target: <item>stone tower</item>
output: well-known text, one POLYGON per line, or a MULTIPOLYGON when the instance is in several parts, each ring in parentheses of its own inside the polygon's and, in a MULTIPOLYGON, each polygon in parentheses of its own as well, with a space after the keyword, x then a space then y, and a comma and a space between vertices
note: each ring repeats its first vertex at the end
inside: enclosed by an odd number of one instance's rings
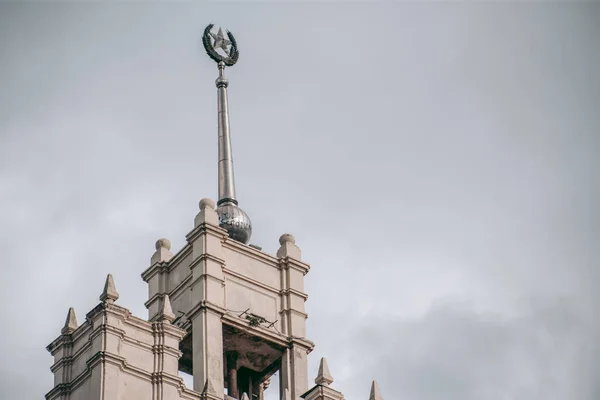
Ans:
MULTIPOLYGON (((112 275, 108 276, 97 306, 87 313, 84 323, 78 325, 74 310, 70 309, 61 335, 46 348, 53 356, 54 388, 45 396, 49 400, 143 400, 210 399, 263 400, 264 390, 273 374, 279 372, 279 399, 284 400, 343 400, 343 395, 328 386, 333 382, 326 361, 322 359, 315 385, 309 391, 307 357, 315 346, 306 336, 304 278, 310 266, 301 260, 301 253, 292 235, 284 234, 279 239, 280 246, 275 256, 265 253, 258 246, 248 245, 252 229, 248 216, 239 208, 235 193, 227 98, 228 82, 224 75, 225 66, 234 65, 238 55, 236 41, 228 31, 226 39, 221 30, 215 35, 210 24, 205 31, 203 41, 209 56, 217 61, 219 74, 216 83, 218 94, 219 166, 219 198, 217 203, 209 199, 202 199, 191 230, 186 236, 186 245, 173 255, 169 239, 158 239, 149 267, 141 274, 148 287, 148 320, 139 319, 114 302, 119 298, 112 275), (193 389, 187 388, 178 374, 179 370, 193 375, 193 389)), ((374 382, 369 400, 382 400, 374 382)))

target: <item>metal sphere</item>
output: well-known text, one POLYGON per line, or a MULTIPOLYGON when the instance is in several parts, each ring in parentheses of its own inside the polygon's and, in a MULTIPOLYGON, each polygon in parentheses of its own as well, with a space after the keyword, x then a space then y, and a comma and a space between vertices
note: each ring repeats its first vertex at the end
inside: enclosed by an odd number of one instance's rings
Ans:
POLYGON ((228 80, 228 79, 223 76, 219 76, 216 80, 215 83, 217 87, 218 88, 223 87, 227 88, 229 83, 228 80))
POLYGON ((230 237, 235 240, 247 244, 249 241, 251 236, 252 230, 251 222, 247 214, 240 208, 236 205, 230 202, 219 205, 217 208, 217 213, 219 217, 219 227, 226 229, 230 237))

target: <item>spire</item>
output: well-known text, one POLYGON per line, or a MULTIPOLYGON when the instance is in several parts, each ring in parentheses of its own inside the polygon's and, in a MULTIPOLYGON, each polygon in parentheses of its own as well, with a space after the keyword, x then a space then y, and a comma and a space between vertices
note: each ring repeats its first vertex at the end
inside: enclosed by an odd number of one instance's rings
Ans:
POLYGON ((119 295, 116 290, 112 274, 108 274, 103 291, 99 298, 100 301, 108 303, 112 303, 118 299, 119 295))
POLYGON ((224 74, 225 64, 219 61, 218 65, 219 75, 216 81, 216 85, 218 89, 218 152, 219 156, 218 167, 219 198, 217 204, 219 205, 229 202, 238 205, 236 198, 234 175, 232 150, 231 145, 227 91, 228 81, 224 74))
POLYGON ((318 385, 322 385, 327 386, 333 382, 333 378, 330 373, 327 363, 326 359, 323 357, 321 359, 317 377, 316 376, 315 383, 318 385))
POLYGON ((74 308, 70 307, 68 313, 64 326, 61 331, 62 334, 68 334, 73 332, 78 326, 78 325, 75 313, 74 308))
POLYGON ((374 380, 372 383, 369 400, 382 400, 382 398, 377 382, 374 380))
POLYGON ((206 27, 203 37, 203 43, 206 51, 210 58, 217 62, 219 74, 215 82, 218 90, 218 185, 219 197, 217 203, 217 212, 219 216, 219 225, 228 231, 229 237, 245 244, 249 242, 252 231, 251 222, 246 213, 239 207, 236 197, 231 140, 230 134, 228 100, 227 93, 228 81, 224 74, 225 66, 232 66, 237 62, 239 55, 236 42, 231 32, 227 31, 227 40, 220 27, 217 34, 211 32, 213 25, 211 24, 206 27))

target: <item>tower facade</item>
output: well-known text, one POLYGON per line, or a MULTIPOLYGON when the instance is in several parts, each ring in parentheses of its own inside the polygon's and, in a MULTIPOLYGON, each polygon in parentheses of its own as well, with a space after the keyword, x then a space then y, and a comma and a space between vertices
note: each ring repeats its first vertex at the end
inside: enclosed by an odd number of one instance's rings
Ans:
MULTIPOLYGON (((284 400, 343 400, 342 394, 329 387, 333 380, 323 358, 314 387, 309 390, 307 357, 315 346, 306 336, 306 323, 304 279, 310 268, 301 258, 301 253, 292 235, 284 234, 279 239, 280 246, 275 256, 268 254, 256 246, 248 245, 252 230, 250 219, 239 206, 235 190, 225 67, 235 65, 239 55, 235 39, 229 31, 225 37, 221 29, 214 33, 210 24, 204 32, 203 41, 207 53, 217 63, 219 200, 202 199, 184 247, 174 254, 168 239, 158 239, 149 265, 141 276, 148 285, 147 320, 135 317, 126 309, 114 303, 119 297, 112 276, 108 276, 98 305, 86 315, 85 322, 78 326, 74 310, 70 309, 60 336, 47 347, 53 357, 54 388, 45 396, 50 400, 212 399, 263 400, 265 389, 274 373, 279 372, 279 399, 284 400), (178 374, 179 370, 193 375, 193 388, 187 388, 178 374)), ((372 389, 371 400, 381 400, 378 389, 372 389)))
POLYGON ((195 227, 187 236, 187 245, 173 256, 165 241, 159 241, 153 263, 142 275, 149 288, 149 299, 146 303, 150 321, 159 320, 166 294, 178 317, 176 324, 187 332, 179 346, 182 356, 179 363, 180 370, 193 374, 194 390, 201 392, 207 384, 213 387, 217 396, 223 399, 225 387, 230 397, 239 398, 245 392, 249 397, 261 399, 264 384, 274 372, 280 371, 281 398, 297 398, 308 389, 307 356, 314 346, 306 337, 306 324, 304 278, 310 267, 300 259, 300 251, 291 235, 282 235, 277 255, 273 256, 230 238, 226 229, 219 227, 219 216, 213 200, 203 199, 200 203, 200 211, 195 219, 195 227))

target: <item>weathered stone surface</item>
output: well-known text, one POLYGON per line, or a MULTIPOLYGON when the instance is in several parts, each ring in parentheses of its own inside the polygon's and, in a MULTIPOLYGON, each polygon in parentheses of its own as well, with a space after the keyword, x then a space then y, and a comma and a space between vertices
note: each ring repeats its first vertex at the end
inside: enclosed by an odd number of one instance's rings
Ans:
POLYGON ((71 307, 69 309, 65 324, 61 331, 62 334, 67 334, 71 333, 77 329, 78 325, 74 309, 71 307))
POLYGON ((165 320, 169 322, 173 322, 174 321, 176 317, 172 310, 171 303, 168 295, 166 293, 163 297, 162 307, 160 311, 159 321, 165 320))
POLYGON ((149 288, 148 310, 150 322, 134 317, 125 309, 113 303, 119 298, 112 275, 108 275, 100 299, 102 303, 87 314, 85 323, 78 327, 74 312, 70 310, 61 336, 47 348, 55 355, 54 371, 57 385, 48 395, 49 400, 63 397, 99 399, 96 395, 116 400, 149 398, 158 393, 161 400, 193 399, 216 400, 227 398, 224 392, 227 380, 224 374, 233 374, 223 355, 233 351, 238 353, 233 379, 227 385, 237 382, 237 398, 262 400, 271 375, 280 370, 280 400, 299 400, 301 396, 309 400, 343 400, 342 394, 328 386, 333 382, 326 359, 321 360, 315 388, 308 390, 308 355, 315 345, 306 338, 304 278, 310 267, 300 260, 300 251, 292 235, 282 234, 276 257, 230 239, 220 226, 212 200, 203 199, 193 230, 186 236, 187 244, 175 254, 171 253, 171 242, 166 239, 158 239, 150 267, 142 275, 149 288), (192 373, 194 380, 194 390, 186 389, 177 374, 179 370, 192 373))
POLYGON ((301 260, 301 252, 299 248, 295 244, 295 238, 290 234, 282 234, 279 240, 280 246, 277 252, 277 257, 282 258, 289 257, 297 260, 301 260))
POLYGON ((171 250, 171 241, 165 238, 162 238, 157 241, 155 245, 156 251, 151 258, 151 265, 161 262, 169 262, 173 257, 173 253, 169 250, 171 250))
POLYGON ((54 364, 51 369, 55 376, 55 387, 45 396, 49 400, 69 399, 112 400, 152 399, 152 393, 161 393, 162 400, 198 399, 199 394, 185 387, 182 379, 178 377, 178 360, 181 354, 178 348, 179 342, 187 332, 170 324, 168 320, 149 322, 133 316, 128 310, 110 302, 118 297, 110 274, 102 297, 104 301, 87 314, 85 322, 78 328, 73 309, 70 308, 64 330, 68 331, 69 335, 61 335, 47 347, 54 357, 54 364))
POLYGON ((108 274, 103 291, 99 298, 100 301, 108 303, 112 303, 118 299, 119 295, 116 290, 112 274, 108 274))
POLYGON ((315 383, 318 385, 323 385, 327 386, 333 382, 333 378, 330 373, 329 370, 326 359, 323 357, 321 359, 317 377, 316 376, 315 383))
POLYGON ((371 387, 369 400, 382 400, 382 398, 377 382, 374 380, 372 383, 371 387))

